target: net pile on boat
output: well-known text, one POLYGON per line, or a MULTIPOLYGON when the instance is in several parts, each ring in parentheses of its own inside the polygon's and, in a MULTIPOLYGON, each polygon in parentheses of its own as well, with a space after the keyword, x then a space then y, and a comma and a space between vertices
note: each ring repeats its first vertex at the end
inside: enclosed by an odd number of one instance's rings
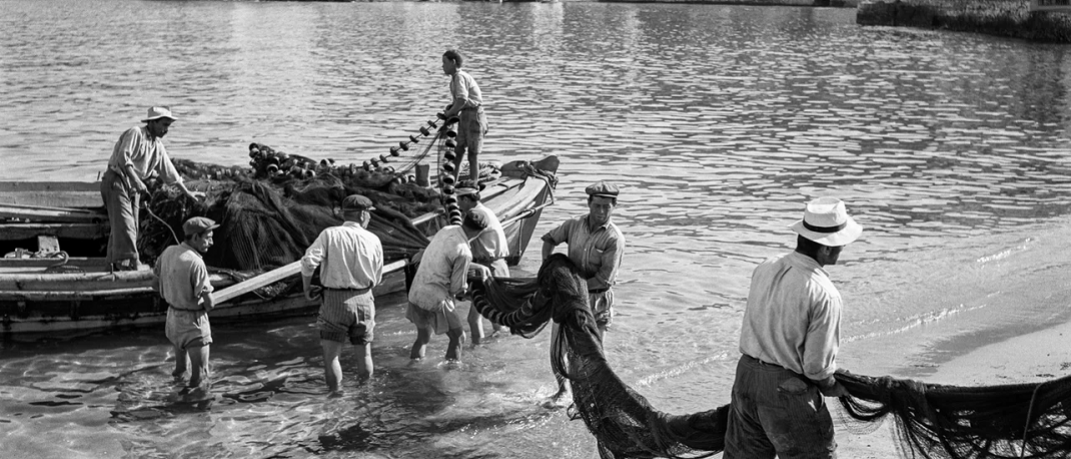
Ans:
MULTIPOLYGON (((534 338, 551 319, 558 323, 557 336, 552 337, 551 356, 553 373, 570 381, 574 402, 569 411, 573 419, 582 419, 597 441, 601 458, 707 457, 722 451, 730 404, 691 414, 673 415, 658 411, 642 396, 618 378, 606 361, 596 324, 587 303, 586 285, 566 256, 557 253, 546 260, 535 279, 494 279, 473 285, 473 306, 486 317, 511 328, 512 333, 534 338)), ((876 378, 839 371, 835 377, 852 395, 839 399, 851 419, 873 427, 891 414, 897 428, 898 445, 903 456, 933 459, 1032 458, 1065 458, 1071 456, 1071 377, 1030 384, 971 387, 937 385, 885 377, 876 378)))

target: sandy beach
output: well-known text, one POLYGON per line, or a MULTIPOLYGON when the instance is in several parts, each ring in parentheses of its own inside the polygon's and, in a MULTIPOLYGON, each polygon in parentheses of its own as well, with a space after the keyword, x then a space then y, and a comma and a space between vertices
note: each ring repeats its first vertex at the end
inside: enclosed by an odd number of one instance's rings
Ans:
MULTIPOLYGON (((985 386, 1041 382, 1065 376, 1071 365, 1071 347, 1067 346, 1068 338, 1071 334, 1071 323, 1059 323, 1050 328, 1016 337, 977 348, 938 367, 936 373, 923 381, 928 383, 966 386, 985 386)), ((874 427, 852 421, 837 423, 838 452, 841 457, 857 459, 885 459, 896 457, 897 447, 891 422, 887 420, 873 432, 867 431, 874 427)), ((834 402, 834 419, 838 419, 840 405, 834 402)))

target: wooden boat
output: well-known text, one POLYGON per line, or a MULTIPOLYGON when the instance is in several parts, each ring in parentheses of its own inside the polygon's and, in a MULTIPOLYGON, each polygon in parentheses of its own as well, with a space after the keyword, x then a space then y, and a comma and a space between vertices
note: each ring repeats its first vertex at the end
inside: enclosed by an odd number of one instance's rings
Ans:
MULTIPOLYGON (((150 270, 110 272, 99 251, 106 245, 109 228, 99 192, 99 182, 0 182, 0 252, 24 257, 0 257, 0 339, 37 339, 41 337, 63 337, 109 329, 162 324, 166 317, 166 304, 151 287, 152 275, 150 270)), ((515 161, 502 167, 502 176, 483 190, 483 201, 502 221, 512 252, 509 264, 514 265, 519 261, 532 236, 543 208, 553 203, 554 174, 558 166, 558 158, 550 156, 536 162, 515 161)), ((242 290, 225 294, 226 298, 235 298, 217 305, 211 313, 213 324, 235 320, 268 319, 314 312, 318 304, 293 293, 266 299, 242 290)), ((404 268, 408 260, 386 260, 384 283, 374 291, 382 308, 384 299, 404 302, 404 296, 388 294, 404 291, 404 268)), ((446 216, 439 210, 412 219, 412 224, 429 236, 445 224, 446 216)), ((209 266, 217 300, 237 282, 234 277, 209 266)), ((279 269, 269 281, 297 280, 296 271, 279 269)))

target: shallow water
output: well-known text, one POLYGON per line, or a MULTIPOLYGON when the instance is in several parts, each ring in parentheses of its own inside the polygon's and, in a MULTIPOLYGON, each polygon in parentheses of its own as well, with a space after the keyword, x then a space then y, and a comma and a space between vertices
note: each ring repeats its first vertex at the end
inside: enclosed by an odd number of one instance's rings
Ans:
MULTIPOLYGON (((624 191, 614 217, 629 241, 618 289, 619 314, 606 343, 611 364, 623 379, 665 412, 701 411, 728 402, 740 320, 751 269, 762 259, 788 249, 795 239, 787 228, 813 196, 837 195, 867 230, 829 271, 846 299, 841 366, 862 374, 926 378, 936 366, 966 349, 1068 320, 1067 255, 1071 137, 1068 48, 966 34, 857 26, 849 9, 693 5, 418 3, 296 3, 22 0, 3 2, 0 20, 0 180, 93 180, 122 129, 135 125, 149 104, 171 104, 180 119, 165 139, 172 156, 221 164, 245 164, 248 142, 261 142, 292 153, 350 163, 378 156, 433 116, 447 101, 438 55, 447 47, 461 47, 487 99, 491 128, 486 157, 503 161, 557 153, 562 160, 557 204, 545 213, 537 232, 584 210, 583 187, 599 178, 619 181, 624 191)), ((161 330, 123 331, 74 340, 0 344, 0 445, 14 457, 595 457, 593 441, 580 422, 537 406, 555 388, 548 364, 548 338, 501 337, 469 352, 460 368, 442 365, 445 337, 434 338, 427 361, 412 364, 407 357, 414 333, 394 299, 380 298, 375 356, 378 376, 366 388, 347 383, 347 397, 325 400, 319 348, 311 317, 217 329, 212 354, 218 399, 209 411, 161 402, 171 390, 169 348, 161 330)), ((521 272, 534 273, 539 258, 536 244, 522 262, 521 272)))

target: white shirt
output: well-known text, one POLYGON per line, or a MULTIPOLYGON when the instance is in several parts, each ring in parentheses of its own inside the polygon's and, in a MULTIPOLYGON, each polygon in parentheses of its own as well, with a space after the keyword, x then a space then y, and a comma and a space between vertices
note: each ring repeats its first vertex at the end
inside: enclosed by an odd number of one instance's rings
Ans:
POLYGON ((467 272, 472 259, 472 254, 466 234, 461 226, 451 225, 443 228, 434 236, 425 250, 410 289, 408 301, 425 310, 439 310, 444 302, 452 304, 454 297, 466 290, 467 272))
POLYGON ((769 363, 773 363, 817 381, 827 380, 837 369, 835 360, 839 347, 842 301, 840 294, 820 265, 813 259, 796 251, 767 260, 758 266, 753 274, 741 331, 740 350, 744 354, 769 363))
POLYGON ((341 225, 325 229, 310 246, 301 260, 301 275, 308 277, 312 275, 317 267, 322 265, 320 275, 321 284, 325 287, 335 289, 360 289, 371 288, 379 284, 382 278, 383 254, 381 243, 377 236, 364 228, 358 222, 346 221, 341 225))

